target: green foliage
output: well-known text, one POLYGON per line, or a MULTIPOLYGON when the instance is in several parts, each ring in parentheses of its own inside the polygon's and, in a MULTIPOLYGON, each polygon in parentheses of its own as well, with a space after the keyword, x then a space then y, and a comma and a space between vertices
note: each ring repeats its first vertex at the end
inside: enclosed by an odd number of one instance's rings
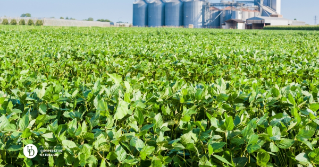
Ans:
POLYGON ((36 22, 36 26, 42 26, 43 25, 43 21, 41 20, 37 20, 36 22))
POLYGON ((26 24, 24 19, 20 19, 19 21, 19 25, 25 25, 26 24))
POLYGON ((307 25, 305 26, 266 26, 265 25, 264 30, 314 30, 318 31, 319 30, 319 26, 315 25, 316 26, 311 26, 307 25))
POLYGON ((315 166, 319 163, 318 149, 319 99, 318 32, 302 31, 236 31, 232 30, 120 28, 28 27, 0 26, 1 42, 5 45, 0 45, 0 166, 196 166, 287 166, 292 167, 300 165, 315 166), (64 150, 53 157, 42 157, 38 155, 33 159, 26 159, 22 151, 23 147, 31 143, 39 147, 62 146, 64 150))
POLYGON ((60 17, 60 19, 64 19, 64 17, 60 17))
POLYGON ((26 14, 23 14, 19 17, 31 17, 31 14, 29 13, 24 13, 26 14))
POLYGON ((10 25, 17 25, 17 21, 14 19, 13 18, 10 22, 10 25))
POLYGON ((34 25, 34 21, 31 19, 28 20, 28 25, 30 26, 34 25))
POLYGON ((9 25, 9 23, 8 19, 3 19, 2 21, 2 25, 9 25))
POLYGON ((96 21, 105 22, 112 22, 110 20, 106 19, 99 19, 96 21))
POLYGON ((93 21, 95 20, 91 17, 90 17, 86 20, 89 21, 93 21))

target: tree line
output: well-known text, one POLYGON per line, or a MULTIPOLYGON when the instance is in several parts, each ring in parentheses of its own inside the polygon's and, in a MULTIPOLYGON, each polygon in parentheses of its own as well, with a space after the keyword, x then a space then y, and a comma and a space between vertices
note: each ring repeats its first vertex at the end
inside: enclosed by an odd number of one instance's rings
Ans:
POLYGON ((3 25, 26 25, 33 26, 31 25, 41 26, 43 25, 43 21, 41 20, 36 20, 34 24, 34 21, 31 19, 30 18, 26 24, 26 21, 24 19, 20 19, 18 23, 16 19, 11 19, 10 23, 8 20, 9 19, 3 19, 2 24, 3 25))

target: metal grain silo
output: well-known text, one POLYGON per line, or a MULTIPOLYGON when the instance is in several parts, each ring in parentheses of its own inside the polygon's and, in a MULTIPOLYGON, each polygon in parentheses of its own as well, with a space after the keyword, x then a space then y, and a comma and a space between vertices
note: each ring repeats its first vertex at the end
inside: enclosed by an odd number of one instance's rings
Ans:
POLYGON ((269 6, 279 14, 281 14, 281 0, 269 0, 270 2, 269 6))
POLYGON ((184 25, 185 27, 189 27, 190 23, 191 24, 195 27, 193 28, 201 28, 202 26, 202 14, 203 2, 198 0, 187 0, 189 1, 184 1, 184 7, 183 13, 184 13, 183 17, 184 25))
POLYGON ((225 22, 226 21, 230 19, 231 19, 232 15, 232 11, 230 10, 224 10, 220 11, 222 12, 220 16, 220 24, 224 24, 225 22))
POLYGON ((183 2, 180 0, 170 0, 165 3, 165 26, 172 26, 176 27, 183 26, 183 2))
POLYGON ((248 14, 249 18, 255 17, 255 12, 253 11, 249 11, 248 14))
POLYGON ((249 18, 249 12, 247 11, 242 11, 242 20, 245 21, 249 18))
POLYGON ((233 10, 232 13, 231 19, 242 19, 242 11, 238 10, 233 10))
POLYGON ((146 0, 140 0, 134 3, 133 4, 133 26, 144 27, 148 25, 147 18, 147 14, 148 12, 147 7, 148 5, 146 0))
POLYGON ((153 0, 152 2, 148 3, 148 26, 151 27, 159 27, 164 26, 165 16, 165 3, 161 0, 153 0))
POLYGON ((220 28, 221 27, 220 18, 220 12, 222 11, 214 10, 212 12, 212 21, 210 25, 211 28, 220 28))

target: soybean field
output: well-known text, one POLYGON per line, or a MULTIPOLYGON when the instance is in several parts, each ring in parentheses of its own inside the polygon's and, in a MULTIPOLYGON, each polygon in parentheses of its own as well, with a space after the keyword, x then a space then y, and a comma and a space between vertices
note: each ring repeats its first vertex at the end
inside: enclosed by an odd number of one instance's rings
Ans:
POLYGON ((152 28, 98 28, 11 26, 0 26, 0 166, 13 167, 54 166, 127 167, 134 166, 231 167, 250 167, 261 166, 273 167, 318 166, 319 158, 319 32, 313 31, 281 31, 253 30, 249 31, 202 29, 152 28), (61 152, 55 152, 53 156, 41 156, 39 152, 35 158, 27 158, 22 151, 27 144, 32 144, 39 148, 63 147, 61 152))

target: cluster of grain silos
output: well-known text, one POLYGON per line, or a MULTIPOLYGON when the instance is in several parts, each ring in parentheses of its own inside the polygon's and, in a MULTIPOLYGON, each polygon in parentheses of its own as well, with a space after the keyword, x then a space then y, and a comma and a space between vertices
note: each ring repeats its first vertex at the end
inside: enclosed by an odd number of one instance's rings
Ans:
POLYGON ((202 10, 204 3, 202 0, 168 0, 164 2, 163 0, 155 0, 149 1, 143 0, 139 0, 133 4, 133 26, 144 27, 150 27, 172 26, 177 27, 182 26, 187 27, 191 24, 196 28, 200 28, 202 25, 202 10))
POLYGON ((195 28, 220 28, 225 25, 225 21, 232 19, 237 19, 245 21, 250 18, 262 15, 263 16, 268 15, 265 10, 262 10, 262 8, 273 13, 272 10, 280 14, 281 0, 264 0, 242 1, 234 2, 236 1, 221 1, 221 3, 211 3, 207 0, 137 0, 133 5, 133 26, 142 27, 160 27, 164 26, 171 27, 188 27, 191 25, 195 28), (247 3, 254 4, 251 6, 244 4, 247 3))

